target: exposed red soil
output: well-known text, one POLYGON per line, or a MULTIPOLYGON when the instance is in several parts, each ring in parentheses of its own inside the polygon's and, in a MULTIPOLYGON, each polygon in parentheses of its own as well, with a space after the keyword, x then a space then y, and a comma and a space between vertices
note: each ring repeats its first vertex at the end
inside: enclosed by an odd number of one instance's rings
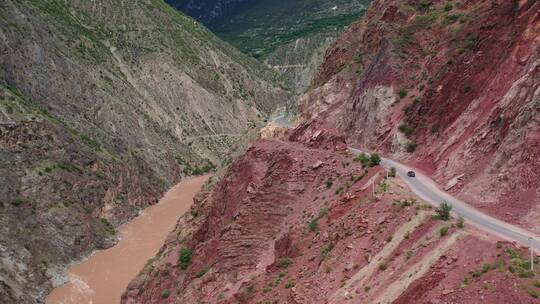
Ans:
MULTIPOLYGON (((397 299, 393 303, 483 303, 540 303, 540 300, 529 295, 527 291, 539 292, 540 288, 534 286, 535 279, 521 279, 519 275, 508 270, 513 263, 507 251, 509 249, 513 250, 526 260, 529 252, 516 248, 510 243, 500 243, 496 246, 493 242, 487 241, 477 236, 468 236, 445 254, 438 261, 425 276, 415 282, 397 299), (466 285, 465 280, 470 280, 466 285)), ((536 271, 536 279, 538 279, 540 272, 536 271)), ((512 266, 516 269, 520 267, 512 266)))
POLYGON ((369 181, 376 181, 382 178, 378 167, 371 168, 360 181, 352 181, 353 176, 362 175, 364 171, 344 149, 344 141, 332 131, 317 122, 290 131, 289 140, 260 140, 249 149, 246 154, 231 165, 229 172, 210 192, 203 195, 196 203, 197 216, 180 221, 176 235, 171 236, 160 256, 130 287, 122 300, 126 303, 138 302, 153 303, 163 300, 160 295, 165 290, 172 292, 170 299, 177 297, 186 302, 202 301, 211 303, 220 297, 234 301, 255 303, 259 293, 262 298, 267 294, 258 291, 281 271, 279 259, 290 259, 289 274, 283 280, 295 279, 299 282, 296 288, 284 288, 285 282, 271 296, 285 299, 302 295, 316 301, 317 297, 334 292, 352 269, 344 270, 344 263, 353 263, 357 269, 367 263, 365 255, 378 252, 399 223, 412 215, 413 209, 402 211, 393 206, 390 195, 379 201, 368 201, 372 191, 372 186, 363 187, 369 181), (185 271, 178 267, 178 256, 180 248, 193 248, 193 260, 185 271), (309 230, 309 223, 321 213, 317 227, 309 230), (320 254, 322 246, 333 246, 327 257, 320 254), (208 266, 209 272, 198 280, 196 273, 208 266), (322 274, 329 280, 319 280, 322 274), (257 292, 246 291, 256 288, 257 292), (343 259, 345 254, 351 260, 343 259), (384 229, 376 226, 384 224, 384 229))

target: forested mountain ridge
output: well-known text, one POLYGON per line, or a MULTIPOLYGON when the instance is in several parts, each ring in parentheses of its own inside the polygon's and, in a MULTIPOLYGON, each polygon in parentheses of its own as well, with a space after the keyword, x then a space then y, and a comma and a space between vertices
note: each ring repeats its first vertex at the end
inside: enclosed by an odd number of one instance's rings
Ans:
POLYGON ((326 47, 351 23, 364 13, 372 0, 337 1, 319 0, 215 0, 208 1, 198 0, 166 0, 169 4, 201 21, 219 36, 245 53, 253 56, 265 62, 277 70, 288 79, 298 94, 303 93, 310 85, 312 77, 322 60, 326 47))

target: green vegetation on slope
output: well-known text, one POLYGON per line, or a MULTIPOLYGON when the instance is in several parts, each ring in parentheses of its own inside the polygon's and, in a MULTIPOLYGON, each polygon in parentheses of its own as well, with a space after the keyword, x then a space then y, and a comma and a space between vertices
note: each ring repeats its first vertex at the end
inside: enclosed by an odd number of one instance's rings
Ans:
POLYGON ((332 32, 339 33, 347 26, 359 18, 371 1, 367 0, 357 0, 353 1, 339 0, 335 1, 321 0, 262 0, 252 4, 247 4, 233 12, 228 18, 224 18, 222 22, 209 25, 218 35, 244 52, 259 58, 264 58, 278 47, 300 38, 316 33, 332 32))

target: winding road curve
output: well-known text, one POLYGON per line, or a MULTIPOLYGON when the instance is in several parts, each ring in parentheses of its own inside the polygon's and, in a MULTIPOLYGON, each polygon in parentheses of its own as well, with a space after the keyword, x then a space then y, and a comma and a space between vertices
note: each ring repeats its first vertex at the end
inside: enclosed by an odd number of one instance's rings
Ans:
MULTIPOLYGON (((402 178, 414 193, 424 200, 432 205, 438 207, 443 201, 449 203, 452 207, 452 213, 465 219, 467 223, 471 224, 485 231, 511 241, 514 241, 526 247, 531 247, 536 254, 540 254, 540 238, 533 233, 485 214, 462 201, 441 190, 434 181, 425 175, 415 171, 416 177, 408 177, 407 172, 415 169, 386 158, 382 158, 381 165, 387 168, 395 167, 397 175, 402 178)), ((363 151, 349 147, 349 150, 355 155, 360 155, 363 151)))

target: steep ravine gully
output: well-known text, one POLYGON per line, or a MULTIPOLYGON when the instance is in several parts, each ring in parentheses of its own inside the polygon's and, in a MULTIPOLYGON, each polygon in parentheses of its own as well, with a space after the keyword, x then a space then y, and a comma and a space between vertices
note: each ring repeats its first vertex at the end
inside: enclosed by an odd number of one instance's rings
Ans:
POLYGON ((534 303, 540 303, 540 269, 531 267, 528 248, 478 229, 465 219, 447 216, 444 210, 438 210, 411 191, 401 175, 388 177, 376 158, 359 157, 349 152, 347 146, 360 147, 383 154, 410 167, 418 168, 448 192, 494 218, 538 234, 540 199, 540 97, 540 1, 516 1, 471 0, 467 1, 407 1, 375 0, 362 18, 348 28, 327 51, 310 90, 300 98, 297 124, 288 130, 272 125, 263 130, 264 137, 252 144, 245 154, 233 161, 220 180, 197 197, 190 213, 183 216, 159 253, 129 285, 121 303, 534 303))

